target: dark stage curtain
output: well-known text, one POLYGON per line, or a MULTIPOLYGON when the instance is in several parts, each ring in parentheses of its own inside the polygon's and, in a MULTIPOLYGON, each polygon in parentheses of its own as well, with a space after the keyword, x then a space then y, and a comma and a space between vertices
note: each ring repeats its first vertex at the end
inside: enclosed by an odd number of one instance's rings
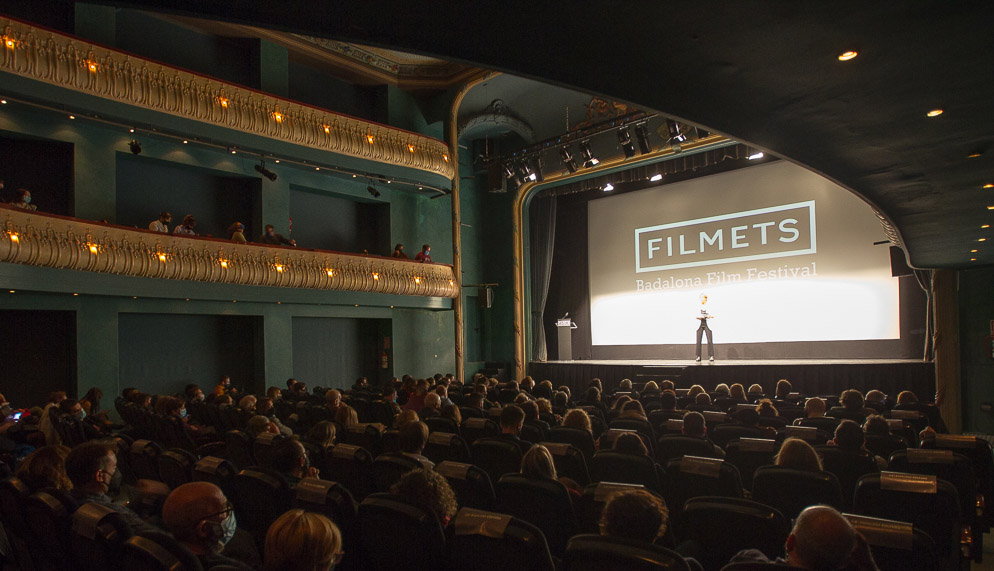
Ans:
POLYGON ((547 344, 544 317, 546 302, 548 296, 555 242, 557 211, 557 201, 555 196, 533 201, 531 208, 530 243, 531 278, 531 294, 532 358, 541 362, 547 359, 547 344))

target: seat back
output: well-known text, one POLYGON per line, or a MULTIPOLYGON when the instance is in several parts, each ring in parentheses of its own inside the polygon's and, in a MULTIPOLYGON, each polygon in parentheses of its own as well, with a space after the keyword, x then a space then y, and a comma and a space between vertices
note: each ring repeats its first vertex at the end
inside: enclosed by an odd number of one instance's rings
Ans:
POLYGON ((834 417, 825 416, 821 417, 804 418, 799 421, 799 426, 811 427, 834 434, 834 432, 840 422, 841 419, 834 417))
POLYGON ((713 442, 724 449, 731 440, 742 438, 764 438, 764 433, 758 428, 729 424, 719 425, 709 432, 710 437, 713 442))
POLYGON ((700 497, 688 499, 683 508, 683 520, 680 527, 680 539, 696 541, 707 548, 701 550, 698 559, 705 569, 718 569, 741 550, 751 548, 760 549, 771 561, 782 554, 784 544, 790 531, 790 522, 776 509, 758 502, 737 498, 700 497))
POLYGON ((359 543, 354 531, 357 511, 357 504, 350 491, 340 484, 336 482, 312 478, 303 478, 293 489, 293 507, 324 515, 333 521, 339 528, 342 534, 344 556, 340 564, 341 569, 360 569, 359 543))
POLYGON ((587 464, 591 460, 595 451, 595 446, 592 434, 582 429, 558 426, 550 429, 548 436, 548 441, 560 443, 569 444, 578 449, 582 454, 587 464))
POLYGON ((546 438, 546 431, 541 427, 533 423, 526 422, 523 425, 519 434, 521 439, 534 444, 540 442, 546 438))
POLYGON ((275 468, 272 459, 272 453, 278 444, 287 437, 281 434, 263 432, 256 437, 252 443, 252 451, 257 463, 256 465, 271 469, 275 468))
POLYGON ((54 570, 63 569, 71 555, 69 530, 71 526, 70 516, 77 508, 76 502, 64 492, 48 488, 46 491, 40 491, 30 496, 25 503, 25 517, 28 531, 33 538, 29 543, 33 560, 41 570, 54 570))
POLYGON ((428 426, 430 433, 437 432, 460 434, 460 429, 457 423, 451 418, 439 416, 433 416, 423 420, 423 422, 428 426))
POLYGON ((662 570, 689 571, 690 567, 680 554, 665 548, 648 543, 629 539, 588 534, 582 534, 571 538, 563 557, 562 571, 657 571, 662 570))
POLYGON ((590 483, 590 478, 586 461, 581 451, 577 448, 569 444, 556 442, 542 442, 541 444, 547 448, 552 455, 558 476, 568 478, 574 481, 580 486, 585 486, 590 483))
POLYGON ((389 492, 392 485, 398 481, 405 474, 411 471, 423 468, 422 463, 415 459, 400 453, 391 453, 389 454, 382 454, 374 459, 372 465, 373 478, 375 487, 378 492, 389 492))
POLYGON ((936 553, 934 541, 923 531, 910 523, 850 514, 843 514, 854 528, 861 533, 870 546, 874 561, 879 569, 914 569, 924 571, 937 571, 941 569, 936 553))
POLYGON ((593 482, 615 482, 635 484, 641 485, 650 490, 662 492, 662 485, 663 471, 655 461, 647 456, 641 456, 608 450, 602 450, 594 454, 590 467, 590 477, 593 482))
POLYGON ((218 486, 227 495, 229 492, 231 483, 238 470, 232 462, 215 456, 207 456, 196 462, 191 471, 191 477, 193 481, 205 481, 210 482, 218 486))
POLYGON ((755 472, 753 480, 752 498, 756 501, 765 503, 778 509, 788 518, 793 519, 805 508, 817 504, 826 504, 841 510, 844 503, 838 479, 830 472, 801 470, 777 466, 763 466, 755 472))
POLYGON ((82 571, 110 571, 123 570, 118 554, 121 544, 133 535, 133 530, 120 514, 107 506, 94 503, 85 503, 74 512, 71 519, 70 548, 73 559, 82 571))
POLYGON ((845 508, 850 509, 852 505, 852 500, 856 484, 863 475, 880 471, 876 461, 871 455, 863 453, 855 453, 843 450, 835 446, 819 446, 815 448, 821 458, 824 470, 835 475, 839 482, 845 508))
POLYGON ((553 554, 558 555, 562 554, 568 539, 575 533, 576 527, 575 519, 569 494, 565 487, 557 481, 533 479, 520 474, 506 474, 499 479, 496 488, 497 501, 495 511, 512 515, 535 525, 543 532, 553 554))
POLYGON ((422 454, 436 464, 445 461, 450 461, 468 463, 471 461, 471 457, 470 452, 465 440, 458 434, 445 432, 431 432, 422 454))
POLYGON ((743 490, 740 476, 736 467, 730 463, 719 459, 689 456, 670 460, 665 467, 664 496, 672 518, 678 517, 685 502, 691 498, 705 496, 716 496, 738 498, 743 498, 743 490))
MULTIPOLYGON (((975 436, 965 435, 938 434, 933 438, 926 439, 922 444, 922 448, 934 448, 948 450, 965 455, 972 462, 978 485, 978 490, 983 496, 985 500, 984 512, 981 517, 984 525, 989 526, 994 526, 994 461, 990 444, 985 440, 975 436)), ((939 414, 934 405, 925 405, 925 412, 929 414, 939 414)))
POLYGON ((500 428, 498 424, 489 418, 465 418, 462 423, 461 434, 469 446, 472 446, 475 441, 480 438, 493 437, 500 434, 500 428))
POLYGON ((164 452, 158 457, 158 469, 161 481, 165 483, 171 490, 181 485, 192 481, 192 470, 197 461, 196 455, 186 450, 178 448, 174 448, 164 452))
POLYGON ((137 477, 143 479, 160 480, 158 468, 158 457, 162 454, 163 450, 159 444, 150 440, 143 439, 134 441, 129 452, 129 462, 137 477))
POLYGON ((497 438, 483 438, 475 441, 472 446, 472 453, 473 463, 487 472, 492 481, 498 481, 503 474, 516 473, 520 470, 522 455, 520 448, 513 442, 497 438))
POLYGON ((349 444, 362 447, 375 457, 383 453, 382 430, 386 428, 374 423, 361 423, 346 428, 338 433, 338 441, 345 444, 349 444))
POLYGON ((359 539, 362 569, 403 569, 413 571, 433 571, 446 568, 446 557, 445 538, 442 528, 436 516, 395 496, 384 494, 372 494, 360 503, 357 514, 357 535, 359 539), (399 538, 403 538, 404 549, 393 548, 399 538))
POLYGON ((464 507, 460 509, 453 521, 452 528, 453 532, 448 543, 450 563, 453 569, 464 571, 491 571, 495 569, 511 569, 523 571, 554 571, 555 567, 544 535, 536 526, 513 516, 464 507))
MULTIPOLYGON (((577 506, 577 515, 578 533, 599 533, 599 521, 604 507, 612 494, 623 491, 646 489, 639 485, 605 482, 591 484, 585 487, 577 506)), ((658 492, 648 491, 652 494, 662 498, 658 492)))
POLYGON ((225 439, 227 446, 226 457, 236 467, 240 469, 258 465, 253 453, 253 445, 251 437, 245 432, 238 430, 233 430, 225 432, 225 439))
POLYGON ((129 571, 204 571, 197 557, 191 552, 166 533, 142 532, 131 537, 122 544, 121 557, 121 563, 123 568, 129 571))
POLYGON ((725 449, 725 459, 739 470, 743 486, 747 489, 751 490, 755 470, 763 466, 773 464, 775 455, 780 445, 774 439, 739 438, 728 442, 725 449))
POLYGON ((493 484, 488 474, 479 467, 466 463, 460 463, 449 461, 445 461, 436 465, 436 471, 445 477, 456 495, 457 501, 460 506, 484 510, 489 510, 493 508, 496 498, 493 484))
POLYGON ((372 466, 373 458, 369 451, 357 446, 345 444, 339 444, 328 450, 328 472, 326 476, 323 472, 321 477, 341 483, 351 492, 356 499, 360 500, 374 491, 372 472, 372 466))
POLYGON ((961 515, 969 521, 976 520, 977 483, 972 462, 968 457, 948 449, 907 449, 893 453, 889 459, 888 471, 930 475, 951 483, 957 490, 960 500, 961 515))
POLYGON ((656 448, 656 458, 659 463, 665 466, 671 459, 678 459, 684 456, 711 457, 716 457, 720 456, 712 443, 705 439, 681 435, 664 435, 659 438, 656 448))
POLYGON ((888 458, 895 452, 909 448, 908 445, 901 437, 890 434, 885 435, 879 434, 865 434, 865 445, 868 450, 874 454, 883 458, 888 458))
POLYGON ((907 522, 922 530, 933 539, 942 568, 956 568, 960 561, 960 503, 956 489, 948 482, 932 476, 891 472, 864 475, 857 484, 854 499, 854 510, 856 514, 907 522))
POLYGON ((256 541, 260 544, 272 522, 292 507, 292 493, 289 485, 285 479, 277 473, 260 467, 255 467, 242 470, 235 476, 231 485, 232 494, 229 498, 235 507, 238 526, 252 534, 256 541))

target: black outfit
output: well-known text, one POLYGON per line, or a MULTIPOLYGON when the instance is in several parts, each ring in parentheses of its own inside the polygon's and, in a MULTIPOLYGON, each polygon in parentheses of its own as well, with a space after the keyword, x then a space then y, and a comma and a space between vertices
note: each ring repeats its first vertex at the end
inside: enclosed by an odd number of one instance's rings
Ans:
POLYGON ((291 241, 280 234, 276 233, 272 235, 265 233, 256 241, 263 244, 278 245, 292 245, 291 241))
POLYGON ((521 439, 516 435, 507 433, 501 433, 497 438, 501 440, 509 441, 517 445, 523 455, 532 447, 532 443, 525 441, 521 439))
POLYGON ((706 333, 708 346, 709 357, 713 358, 714 354, 712 331, 707 324, 709 317, 706 310, 702 309, 700 318, 698 317, 700 324, 697 331, 696 344, 696 356, 699 361, 702 355, 702 335, 706 333))

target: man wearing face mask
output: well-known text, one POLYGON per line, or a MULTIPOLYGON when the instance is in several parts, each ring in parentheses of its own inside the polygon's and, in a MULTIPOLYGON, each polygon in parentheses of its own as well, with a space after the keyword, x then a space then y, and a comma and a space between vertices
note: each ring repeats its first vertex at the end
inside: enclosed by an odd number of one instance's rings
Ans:
POLYGON ((431 249, 429 244, 423 244, 422 250, 416 255, 414 259, 419 262, 426 263, 431 263, 431 259, 430 252, 431 249))
POLYGON ((225 547, 235 534, 237 526, 236 516, 230 504, 219 487, 209 482, 193 482, 179 486, 171 492, 165 501, 162 512, 163 523, 169 532, 182 544, 197 556, 205 570, 220 565, 228 565, 240 570, 252 569, 245 563, 222 554, 225 547))
POLYGON ((306 449, 295 438, 287 438, 276 445, 271 457, 273 465, 287 480, 292 488, 303 478, 319 478, 319 470, 311 465, 306 449))
POLYGON ((151 231, 168 234, 169 232, 169 225, 172 219, 171 213, 167 211, 160 212, 159 218, 151 222, 148 227, 151 231))
POLYGON ((70 494, 80 503, 92 502, 105 506, 119 513, 135 532, 146 531, 162 532, 158 528, 146 522, 136 513, 127 507, 116 503, 107 495, 118 472, 116 456, 111 446, 100 442, 86 442, 73 447, 65 461, 66 474, 74 486, 70 494))
POLYGON ((87 439, 90 440, 106 436, 106 434, 99 429, 92 423, 87 421, 87 414, 77 399, 65 399, 59 403, 58 407, 61 414, 68 415, 80 421, 87 439))

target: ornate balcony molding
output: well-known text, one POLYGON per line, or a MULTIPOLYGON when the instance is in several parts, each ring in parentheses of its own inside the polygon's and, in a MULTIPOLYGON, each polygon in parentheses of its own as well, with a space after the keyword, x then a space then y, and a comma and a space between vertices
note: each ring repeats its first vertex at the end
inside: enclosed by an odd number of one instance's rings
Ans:
POLYGON ((0 209, 0 262, 141 277, 258 286, 368 292, 431 297, 457 298, 459 291, 452 266, 329 252, 236 243, 216 239, 179 237, 4 207, 0 209))
POLYGON ((0 70, 82 93, 236 130, 352 157, 430 172, 452 179, 454 171, 447 145, 440 140, 312 107, 157 63, 14 20, 0 17, 0 70))

